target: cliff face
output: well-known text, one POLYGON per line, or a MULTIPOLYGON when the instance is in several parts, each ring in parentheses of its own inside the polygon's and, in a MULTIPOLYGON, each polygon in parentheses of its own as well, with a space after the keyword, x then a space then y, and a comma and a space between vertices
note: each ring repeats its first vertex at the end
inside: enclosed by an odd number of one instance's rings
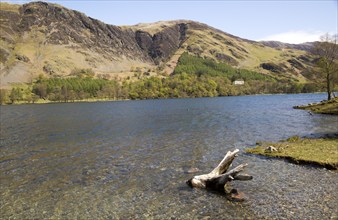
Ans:
POLYGON ((141 49, 145 52, 145 54, 149 56, 153 59, 156 64, 158 64, 162 61, 170 57, 182 44, 186 39, 186 33, 189 25, 182 23, 176 25, 169 27, 157 33, 152 36, 147 32, 139 30, 135 33, 136 40, 141 49))
POLYGON ((118 79, 135 77, 134 69, 140 69, 154 75, 160 74, 157 70, 160 65, 168 75, 173 71, 181 54, 185 51, 197 56, 210 58, 222 62, 226 62, 233 66, 249 69, 269 74, 276 74, 263 63, 279 66, 279 74, 283 74, 287 77, 306 80, 302 73, 312 62, 303 49, 309 49, 294 45, 288 45, 287 50, 278 43, 260 43, 239 38, 203 24, 197 22, 184 20, 160 22, 121 27, 107 24, 89 17, 77 11, 67 9, 59 5, 41 2, 34 2, 22 5, 14 5, 6 3, 1 3, 0 17, 1 21, 0 32, 0 72, 1 86, 7 85, 12 82, 30 82, 38 75, 43 74, 50 77, 69 75, 76 68, 91 68, 98 75, 105 75, 105 77, 118 79))

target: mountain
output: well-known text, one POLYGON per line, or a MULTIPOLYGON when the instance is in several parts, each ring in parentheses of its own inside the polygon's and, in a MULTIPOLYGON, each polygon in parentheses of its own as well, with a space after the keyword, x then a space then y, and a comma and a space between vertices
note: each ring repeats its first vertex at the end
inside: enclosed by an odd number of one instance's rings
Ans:
POLYGON ((263 45, 275 48, 282 49, 290 49, 303 50, 309 52, 310 52, 313 47, 313 42, 309 42, 300 44, 293 44, 285 43, 277 41, 260 41, 263 45))
POLYGON ((137 80, 140 72, 147 72, 147 76, 156 76, 165 77, 173 72, 181 55, 185 52, 198 57, 209 58, 218 62, 224 62, 234 67, 256 71, 280 79, 286 79, 301 82, 311 82, 313 76, 307 70, 313 63, 311 56, 307 55, 307 51, 311 48, 311 44, 301 45, 284 44, 279 42, 257 42, 240 38, 198 22, 186 20, 164 21, 148 24, 139 24, 132 26, 117 26, 106 24, 96 19, 91 18, 80 12, 68 9, 60 5, 42 2, 34 2, 22 5, 9 4, 1 2, 0 6, 0 72, 1 86, 6 87, 12 83, 33 81, 37 76, 43 74, 48 77, 64 77, 75 73, 79 70, 92 70, 97 77, 120 80, 124 79, 137 80))

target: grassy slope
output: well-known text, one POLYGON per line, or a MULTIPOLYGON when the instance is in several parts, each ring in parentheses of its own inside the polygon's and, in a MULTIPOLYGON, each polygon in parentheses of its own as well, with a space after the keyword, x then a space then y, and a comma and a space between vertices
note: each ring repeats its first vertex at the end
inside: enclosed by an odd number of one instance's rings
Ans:
MULTIPOLYGON (((0 39, 0 49, 10 52, 6 63, 0 63, 1 74, 0 75, 1 87, 7 88, 11 83, 29 83, 34 78, 41 74, 51 75, 43 70, 47 64, 53 72, 52 76, 68 76, 72 70, 76 68, 92 68, 98 74, 108 74, 117 78, 125 78, 134 75, 134 73, 130 73, 130 69, 135 67, 148 68, 154 68, 154 66, 138 60, 131 60, 124 57, 120 57, 112 55, 109 57, 105 57, 89 48, 84 48, 74 43, 67 45, 58 45, 46 43, 46 36, 41 32, 47 27, 41 26, 42 27, 32 26, 31 31, 19 36, 9 29, 6 20, 0 22, 0 35, 13 40, 7 41, 0 39), (28 62, 19 61, 17 55, 28 57, 28 62)), ((11 4, 0 2, 0 11, 7 11, 19 13, 20 5, 11 4)), ((82 35, 88 35, 89 31, 83 31, 82 35)))
POLYGON ((20 5, 15 4, 11 4, 4 2, 0 2, 0 9, 2 10, 9 11, 17 13, 19 12, 20 5))
POLYGON ((160 21, 152 23, 141 23, 131 26, 120 26, 121 28, 126 29, 131 29, 134 31, 141 30, 147 32, 151 35, 153 35, 163 30, 168 27, 171 27, 175 25, 180 23, 189 22, 188 20, 173 20, 171 21, 160 21))
MULTIPOLYGON (((290 64, 286 61, 288 60, 298 56, 306 54, 306 52, 305 51, 295 50, 278 50, 274 48, 266 47, 262 47, 258 45, 251 44, 245 43, 245 48, 249 51, 251 56, 246 59, 242 66, 244 68, 261 71, 261 72, 269 74, 269 71, 262 69, 260 66, 261 63, 266 63, 271 62, 277 64, 282 64, 286 66, 290 69, 292 68, 290 64)), ((297 70, 296 73, 292 74, 289 72, 284 72, 285 75, 296 79, 300 81, 301 82, 306 82, 306 80, 302 75, 298 74, 297 75, 297 70)))
POLYGON ((338 97, 335 98, 329 101, 323 101, 319 103, 310 104, 305 106, 295 106, 294 108, 298 109, 309 110, 315 113, 326 114, 333 114, 338 115, 338 97))
POLYGON ((129 74, 131 67, 153 68, 151 65, 138 61, 129 60, 121 58, 121 59, 110 60, 103 57, 102 55, 84 48, 79 47, 75 49, 68 45, 59 45, 45 44, 45 38, 39 30, 42 27, 33 27, 31 32, 27 33, 21 38, 17 42, 14 46, 13 50, 6 64, 9 70, 6 74, 6 78, 2 79, 2 84, 4 84, 8 81, 12 80, 14 82, 22 82, 16 78, 20 77, 22 80, 22 75, 17 72, 26 72, 28 76, 33 72, 33 78, 37 77, 40 74, 45 74, 43 69, 47 64, 53 72, 53 76, 68 76, 74 68, 92 68, 98 74, 113 74, 119 77, 124 77, 124 73, 129 74), (15 55, 23 55, 29 58, 29 62, 25 63, 17 60, 15 55))
POLYGON ((280 50, 274 48, 263 46, 258 43, 249 42, 239 39, 233 38, 224 34, 216 33, 212 34, 210 29, 206 29, 204 30, 195 30, 191 32, 189 37, 185 44, 186 46, 191 45, 195 46, 201 49, 202 53, 197 54, 202 57, 207 57, 215 59, 215 54, 220 53, 230 56, 239 62, 238 67, 245 69, 252 70, 275 76, 277 75, 260 67, 260 64, 270 62, 277 64, 285 65, 288 69, 288 71, 281 73, 279 77, 293 78, 303 83, 307 81, 297 70, 293 69, 294 73, 291 73, 290 69, 292 69, 291 65, 286 61, 307 53, 304 51, 290 49, 280 50), (235 57, 230 50, 231 50, 240 57, 235 57), (213 54, 211 53, 212 49, 217 52, 213 54), (245 49, 247 53, 241 50, 241 48, 245 49))
POLYGON ((254 148, 246 149, 246 152, 249 153, 267 156, 272 157, 285 158, 297 163, 313 164, 322 166, 326 167, 330 169, 338 169, 338 136, 331 138, 320 138, 316 139, 308 138, 301 139, 297 137, 290 138, 286 141, 282 141, 277 143, 264 143, 254 148), (276 148, 278 152, 268 152, 264 150, 269 146, 272 146, 276 148))

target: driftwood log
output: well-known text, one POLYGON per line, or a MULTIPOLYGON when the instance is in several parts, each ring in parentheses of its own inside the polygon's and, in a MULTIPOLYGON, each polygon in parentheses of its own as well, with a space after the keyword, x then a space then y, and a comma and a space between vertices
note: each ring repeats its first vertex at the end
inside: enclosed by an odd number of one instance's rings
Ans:
POLYGON ((241 197, 236 189, 229 190, 228 183, 234 180, 240 180, 244 181, 246 180, 250 180, 254 177, 246 174, 239 174, 248 164, 242 164, 228 171, 228 170, 236 156, 239 150, 237 149, 233 151, 228 151, 227 153, 217 167, 213 169, 210 173, 201 175, 195 176, 187 181, 186 183, 191 187, 203 188, 208 189, 224 192, 230 196, 230 198, 236 198, 236 196, 241 197))

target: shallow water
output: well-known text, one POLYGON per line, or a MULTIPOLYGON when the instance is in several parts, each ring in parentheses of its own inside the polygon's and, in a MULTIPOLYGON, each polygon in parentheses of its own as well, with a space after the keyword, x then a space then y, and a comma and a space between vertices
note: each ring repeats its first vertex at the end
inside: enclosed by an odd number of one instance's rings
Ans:
POLYGON ((250 163, 245 172, 254 175, 253 181, 236 181, 231 184, 246 195, 246 201, 242 203, 234 203, 227 200, 221 194, 190 188, 184 182, 194 174, 187 174, 187 170, 192 167, 198 167, 204 174, 215 167, 227 151, 237 148, 241 150, 254 145, 258 140, 277 141, 294 135, 307 136, 319 136, 338 132, 338 117, 327 115, 311 115, 302 110, 293 110, 292 106, 318 101, 325 99, 325 94, 301 94, 294 95, 251 96, 193 99, 183 99, 62 104, 7 106, 1 106, 0 155, 1 198, 0 202, 2 218, 19 219, 35 218, 44 219, 135 219, 192 219, 205 219, 209 218, 238 219, 337 219, 338 183, 338 173, 319 168, 291 164, 284 161, 249 155, 241 152, 235 163, 250 163))

